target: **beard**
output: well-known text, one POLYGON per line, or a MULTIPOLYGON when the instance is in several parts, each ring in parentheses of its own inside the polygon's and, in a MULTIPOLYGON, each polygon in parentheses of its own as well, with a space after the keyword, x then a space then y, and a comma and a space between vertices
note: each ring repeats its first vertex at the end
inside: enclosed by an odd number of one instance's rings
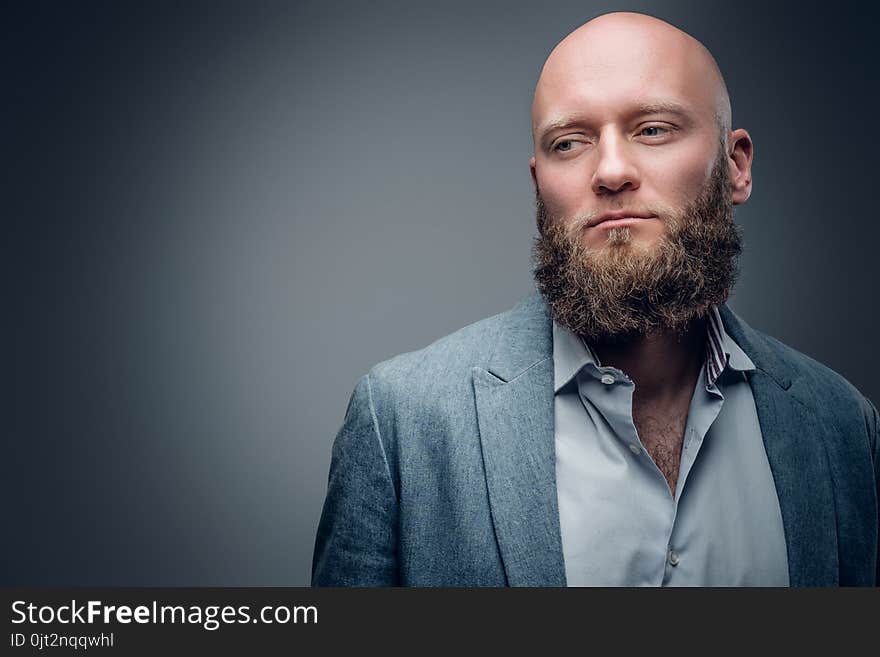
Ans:
POLYGON ((610 229, 601 247, 593 249, 583 246, 583 236, 589 216, 572 220, 548 216, 540 191, 536 192, 538 235, 533 246, 534 274, 538 289, 547 303, 556 322, 587 341, 620 344, 657 332, 669 332, 681 337, 694 320, 706 317, 712 308, 726 301, 738 275, 738 258, 742 251, 742 232, 734 223, 729 174, 723 149, 717 157, 709 179, 692 203, 681 209, 657 207, 642 208, 663 222, 664 230, 656 243, 645 248, 633 243, 631 229, 625 226, 610 229))

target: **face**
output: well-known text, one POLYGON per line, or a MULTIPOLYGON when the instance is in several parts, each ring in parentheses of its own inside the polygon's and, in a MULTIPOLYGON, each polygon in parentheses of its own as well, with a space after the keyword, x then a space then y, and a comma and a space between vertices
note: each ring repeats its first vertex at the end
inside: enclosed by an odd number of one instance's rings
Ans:
POLYGON ((713 86, 705 84, 708 73, 690 58, 682 44, 627 38, 626 29, 604 29, 583 43, 561 44, 543 72, 533 108, 534 156, 531 163, 533 178, 549 216, 584 224, 584 246, 597 251, 618 241, 618 227, 627 227, 630 234, 626 249, 652 249, 664 231, 670 213, 678 212, 691 203, 705 186, 711 174, 721 140, 713 86), (619 42, 638 45, 619 48, 619 42))
POLYGON ((750 190, 751 142, 746 131, 725 132, 730 112, 725 88, 710 54, 696 41, 667 24, 643 16, 613 15, 594 20, 562 41, 547 60, 537 88, 532 112, 535 155, 529 162, 537 193, 540 236, 536 244, 536 279, 557 321, 583 336, 598 340, 627 339, 656 329, 677 330, 725 300, 735 278, 740 239, 732 220, 732 205, 747 200, 750 190))

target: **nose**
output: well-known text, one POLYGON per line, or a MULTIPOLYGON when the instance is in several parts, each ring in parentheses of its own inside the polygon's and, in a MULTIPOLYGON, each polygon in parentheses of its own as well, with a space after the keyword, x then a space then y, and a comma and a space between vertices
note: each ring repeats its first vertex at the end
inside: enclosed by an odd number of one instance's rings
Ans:
POLYGON ((597 148, 597 153, 599 160, 592 178, 591 187, 596 195, 606 195, 635 190, 639 187, 640 181, 637 168, 629 152, 627 142, 620 136, 608 132, 600 136, 597 148))

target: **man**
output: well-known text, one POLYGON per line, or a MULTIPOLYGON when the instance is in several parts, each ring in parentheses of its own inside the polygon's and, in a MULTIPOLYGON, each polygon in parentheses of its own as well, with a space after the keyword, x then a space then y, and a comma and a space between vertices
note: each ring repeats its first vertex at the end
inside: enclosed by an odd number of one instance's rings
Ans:
POLYGON ((746 130, 731 130, 731 109, 724 82, 711 54, 694 38, 655 18, 618 12, 598 17, 566 37, 551 53, 537 82, 532 113, 534 154, 529 164, 537 195, 536 279, 539 292, 506 313, 478 322, 423 349, 377 365, 356 386, 334 447, 327 498, 318 531, 313 570, 315 585, 563 586, 568 585, 875 585, 878 580, 878 413, 872 404, 838 374, 747 325, 724 304, 734 283, 741 241, 731 208, 749 199, 753 144, 746 130))

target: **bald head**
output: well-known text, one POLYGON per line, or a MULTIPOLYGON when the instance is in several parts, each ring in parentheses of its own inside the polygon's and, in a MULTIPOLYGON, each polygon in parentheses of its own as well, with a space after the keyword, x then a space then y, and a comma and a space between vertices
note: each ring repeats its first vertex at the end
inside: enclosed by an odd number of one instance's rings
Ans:
POLYGON ((640 95, 648 99, 662 101, 664 95, 688 103, 697 114, 709 115, 719 128, 723 140, 731 128, 731 107, 725 83, 713 56, 698 40, 666 22, 643 14, 624 12, 615 12, 597 17, 572 32, 555 47, 545 63, 536 87, 532 111, 533 129, 537 143, 541 129, 551 122, 565 119, 564 114, 572 108, 578 93, 587 103, 600 95, 619 94, 621 99, 640 95))

